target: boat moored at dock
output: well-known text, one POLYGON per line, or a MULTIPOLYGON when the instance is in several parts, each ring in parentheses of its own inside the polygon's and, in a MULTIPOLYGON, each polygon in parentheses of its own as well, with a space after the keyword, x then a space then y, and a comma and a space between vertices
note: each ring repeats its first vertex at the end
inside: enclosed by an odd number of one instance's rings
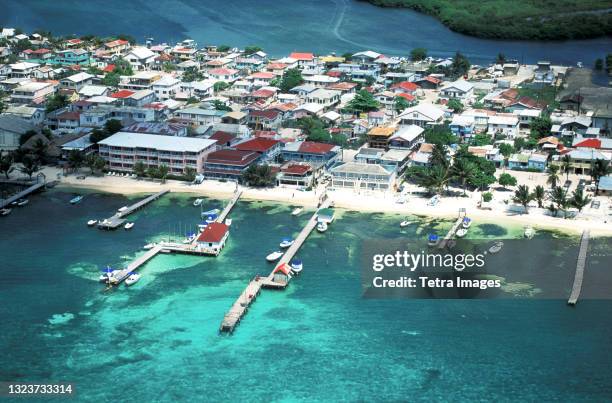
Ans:
POLYGON ((294 241, 290 238, 283 238, 280 244, 279 243, 280 248, 287 248, 292 245, 294 241))
POLYGON ((279 259, 283 254, 284 253, 280 251, 276 251, 271 253, 266 256, 266 260, 269 262, 273 262, 279 259))
POLYGON ((98 222, 98 220, 94 219, 92 219, 87 222, 87 225, 91 227, 95 226, 98 222))
POLYGON ((193 205, 195 207, 197 207, 201 205, 203 201, 203 199, 199 198, 198 198, 194 200, 193 205))
POLYGON ((125 280, 125 282, 126 286, 130 286, 136 283, 140 278, 141 277, 140 274, 136 273, 130 273, 130 274, 125 280))
POLYGON ((2 208, 4 209, 0 209, 0 216, 6 216, 10 214, 12 210, 9 208, 2 208))
POLYGON ((125 224, 124 229, 127 230, 131 230, 129 229, 133 228, 134 224, 133 222, 129 222, 125 224))

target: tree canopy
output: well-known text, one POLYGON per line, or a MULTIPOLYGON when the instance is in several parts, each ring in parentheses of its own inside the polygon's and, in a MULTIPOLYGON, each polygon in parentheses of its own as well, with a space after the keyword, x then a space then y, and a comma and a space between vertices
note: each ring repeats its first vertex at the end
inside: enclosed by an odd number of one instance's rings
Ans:
POLYGON ((377 110, 379 107, 379 103, 375 99, 372 94, 365 90, 361 90, 356 93, 354 98, 350 100, 347 106, 347 110, 354 113, 362 113, 377 110))

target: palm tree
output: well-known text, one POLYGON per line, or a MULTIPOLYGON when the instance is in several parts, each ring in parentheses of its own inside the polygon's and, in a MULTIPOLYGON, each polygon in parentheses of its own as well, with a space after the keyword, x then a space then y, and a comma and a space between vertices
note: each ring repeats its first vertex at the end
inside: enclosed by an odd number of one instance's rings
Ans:
POLYGON ((158 176, 162 183, 165 183, 167 177, 169 172, 169 169, 167 165, 163 164, 161 165, 160 165, 157 171, 158 176))
POLYGON ((32 151, 35 156, 42 162, 40 163, 45 163, 46 160, 48 155, 48 144, 43 141, 43 140, 39 138, 34 143, 32 147, 32 151))
POLYGON ((143 162, 142 161, 138 161, 134 164, 133 169, 133 171, 136 175, 138 177, 144 177, 146 174, 146 168, 143 162))
POLYGON ((429 162, 434 166, 438 166, 446 168, 448 167, 448 151, 446 146, 440 143, 435 143, 433 147, 429 162))
POLYGON ((519 185, 516 190, 513 199, 513 201, 520 204, 524 207, 525 211, 525 213, 528 213, 527 207, 529 203, 533 198, 533 195, 530 193, 529 188, 527 185, 519 185))
POLYGON ((571 198, 569 202, 572 206, 577 208, 579 212, 580 213, 584 207, 588 205, 590 203, 591 199, 589 196, 585 195, 582 188, 579 188, 574 191, 571 198))
POLYGON ((83 165, 84 160, 84 156, 82 152, 78 150, 71 150, 68 156, 68 164, 72 169, 77 170, 83 165))
POLYGON ((545 197, 545 190, 543 186, 539 185, 535 187, 535 188, 532 195, 534 200, 538 201, 538 207, 541 208, 543 207, 543 201, 545 197))
POLYGON ((595 182, 596 186, 595 195, 597 195, 599 188, 599 184, 601 177, 606 176, 612 172, 612 170, 608 161, 601 159, 597 159, 593 165, 591 169, 591 175, 595 182))
POLYGON ((557 186, 553 188, 550 198, 553 203, 556 204, 556 211, 562 210, 564 214, 564 218, 566 218, 566 212, 568 205, 569 207, 569 202, 567 196, 567 192, 561 187, 557 186))
POLYGON ((13 156, 9 153, 3 154, 1 150, 0 153, 0 172, 4 174, 6 177, 6 179, 9 179, 9 175, 14 169, 13 165, 14 161, 13 156))
POLYGON ((33 174, 40 170, 40 165, 39 161, 35 158, 28 156, 27 156, 23 158, 22 162, 22 166, 18 169, 23 173, 27 175, 31 181, 33 174))
POLYGON ((86 166, 90 169, 90 173, 93 175, 96 168, 98 155, 91 153, 86 156, 84 162, 86 166))
POLYGON ((565 154, 567 155, 564 155, 562 159, 561 159, 563 170, 566 175, 566 180, 570 179, 569 178, 569 173, 571 166, 571 158, 569 154, 565 154))
POLYGON ((559 168, 555 165, 550 165, 548 169, 548 173, 547 184, 551 184, 551 188, 555 188, 559 179, 558 172, 559 168))
POLYGON ((476 167, 473 163, 463 159, 456 160, 451 169, 451 176, 460 182, 462 186, 464 196, 466 193, 465 187, 466 182, 469 178, 473 176, 476 171, 476 167))
POLYGON ((441 194, 442 190, 447 184, 450 178, 449 174, 449 170, 443 167, 439 166, 433 166, 422 173, 423 176, 417 177, 417 183, 420 185, 437 194, 441 194))

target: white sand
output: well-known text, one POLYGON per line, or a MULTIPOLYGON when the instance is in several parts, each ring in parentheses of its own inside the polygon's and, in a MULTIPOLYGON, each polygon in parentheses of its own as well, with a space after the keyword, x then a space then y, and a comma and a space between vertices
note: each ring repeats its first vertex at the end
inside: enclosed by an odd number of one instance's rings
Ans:
MULTIPOLYGON (((612 235, 612 216, 607 216, 609 206, 605 203, 596 211, 586 210, 575 219, 565 219, 546 215, 546 210, 530 207, 529 214, 519 214, 508 212, 508 206, 502 201, 512 197, 512 192, 494 192, 493 210, 483 210, 476 208, 481 195, 477 192, 468 193, 468 197, 442 197, 437 206, 427 206, 428 198, 407 195, 405 204, 396 203, 397 195, 378 192, 357 192, 343 189, 329 191, 328 194, 334 202, 335 207, 361 211, 419 215, 443 218, 453 218, 457 216, 459 208, 465 208, 469 216, 474 219, 488 222, 509 223, 561 230, 578 234, 584 229, 590 229, 593 235, 612 235)), ((163 184, 158 181, 109 176, 89 177, 83 180, 77 180, 75 174, 61 178, 60 183, 67 186, 89 188, 120 194, 134 194, 152 192, 168 189, 173 192, 191 193, 198 195, 216 198, 229 198, 237 185, 233 182, 205 181, 197 186, 183 182, 170 180, 163 184)), ((323 188, 308 192, 287 188, 260 189, 244 188, 243 199, 272 201, 312 207, 316 206, 323 188)), ((48 178, 55 178, 59 170, 47 167, 44 172, 48 178)))

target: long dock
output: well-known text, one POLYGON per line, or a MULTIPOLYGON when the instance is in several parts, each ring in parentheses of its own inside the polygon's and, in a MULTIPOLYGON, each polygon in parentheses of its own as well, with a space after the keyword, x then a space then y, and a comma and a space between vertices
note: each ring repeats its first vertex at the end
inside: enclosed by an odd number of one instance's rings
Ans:
POLYGON ((149 196, 129 206, 124 210, 118 212, 112 216, 98 223, 98 228, 103 229, 115 229, 117 228, 126 222, 125 217, 129 215, 150 203, 158 199, 170 191, 166 189, 155 194, 149 196))
POLYGON ((0 201, 0 208, 3 208, 9 205, 13 202, 21 198, 25 197, 34 192, 46 186, 46 181, 39 182, 36 183, 8 198, 0 201))
POLYGON ((465 211, 464 209, 460 210, 459 215, 457 219, 453 225, 449 230, 443 240, 439 243, 438 247, 443 250, 451 239, 452 240, 463 221, 466 216, 465 211))
MULTIPOLYGON (((220 327, 220 331, 232 333, 244 315, 248 310, 248 308, 262 288, 284 288, 289 284, 290 276, 286 283, 274 282, 274 268, 271 273, 266 277, 255 277, 247 286, 225 315, 220 327)), ((289 263, 315 228, 317 224, 318 209, 309 220, 297 237, 278 262, 273 266, 275 268, 283 264, 289 263)), ((328 199, 320 205, 320 209, 328 208, 332 202, 328 199)))
POLYGON ((579 296, 581 291, 586 263, 589 240, 590 240, 590 230, 584 230, 581 237, 580 248, 576 268, 574 280, 572 291, 568 300, 568 305, 575 305, 578 301, 579 296))
POLYGON ((217 219, 217 222, 223 222, 229 213, 235 205, 242 194, 243 191, 240 189, 236 189, 233 196, 232 197, 229 202, 220 214, 217 219))
POLYGON ((114 285, 117 285, 124 281, 130 274, 132 272, 136 270, 158 254, 163 249, 163 245, 156 245, 151 249, 137 259, 131 263, 124 269, 117 274, 113 276, 115 280, 114 285))

